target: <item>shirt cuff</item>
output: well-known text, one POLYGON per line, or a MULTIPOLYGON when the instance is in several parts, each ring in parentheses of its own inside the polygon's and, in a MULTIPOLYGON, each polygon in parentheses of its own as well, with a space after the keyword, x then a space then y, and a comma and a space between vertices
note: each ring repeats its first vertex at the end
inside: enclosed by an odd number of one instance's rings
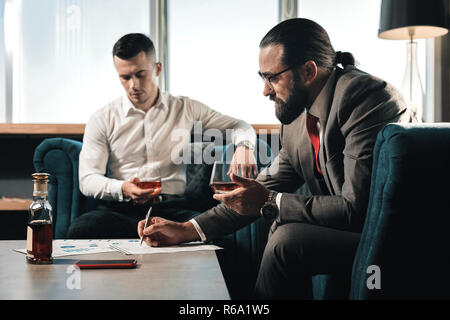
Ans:
POLYGON ((281 201, 282 193, 278 193, 276 197, 276 204, 279 210, 281 209, 281 204, 280 206, 281 201))
POLYGON ((206 241, 206 237, 204 233, 199 225, 196 221, 195 219, 192 219, 188 221, 191 222, 196 230, 201 239, 202 242, 204 242, 206 241))
POLYGON ((240 143, 241 142, 247 141, 251 142, 256 148, 256 135, 254 130, 251 126, 247 125, 248 127, 243 128, 239 128, 233 129, 232 140, 233 140, 233 144, 236 145, 240 143))
POLYGON ((124 201, 123 193, 122 191, 122 187, 123 181, 113 181, 110 186, 111 189, 110 189, 112 197, 118 201, 120 202, 124 201))

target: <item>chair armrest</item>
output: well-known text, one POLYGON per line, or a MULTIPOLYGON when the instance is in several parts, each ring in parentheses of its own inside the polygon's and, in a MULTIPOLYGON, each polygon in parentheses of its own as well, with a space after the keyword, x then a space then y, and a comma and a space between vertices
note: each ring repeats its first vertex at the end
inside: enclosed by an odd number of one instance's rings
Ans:
POLYGON ((450 160, 450 124, 389 124, 379 132, 375 146, 369 203, 360 242, 355 256, 352 273, 352 281, 350 299, 416 299, 449 297, 450 277, 448 273, 450 266, 450 239, 448 231, 450 226, 450 218, 448 206, 448 197, 450 193, 450 171, 448 167, 450 160), (379 266, 381 289, 368 288, 367 283, 368 277, 374 274, 368 266, 379 266))
POLYGON ((82 207, 85 206, 85 198, 79 191, 78 173, 79 155, 81 150, 82 142, 64 138, 49 138, 42 141, 35 150, 33 161, 36 172, 46 172, 50 174, 49 197, 49 201, 53 210, 54 239, 65 238, 70 223, 83 211, 82 207))

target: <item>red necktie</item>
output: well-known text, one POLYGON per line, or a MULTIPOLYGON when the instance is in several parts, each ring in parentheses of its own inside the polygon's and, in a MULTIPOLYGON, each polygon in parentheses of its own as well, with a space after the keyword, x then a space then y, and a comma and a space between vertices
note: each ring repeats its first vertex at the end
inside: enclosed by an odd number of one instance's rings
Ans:
POLYGON ((319 173, 322 174, 322 172, 319 164, 318 157, 320 143, 319 132, 317 125, 319 118, 316 117, 308 113, 307 112, 306 125, 307 131, 314 149, 315 153, 316 166, 319 173))

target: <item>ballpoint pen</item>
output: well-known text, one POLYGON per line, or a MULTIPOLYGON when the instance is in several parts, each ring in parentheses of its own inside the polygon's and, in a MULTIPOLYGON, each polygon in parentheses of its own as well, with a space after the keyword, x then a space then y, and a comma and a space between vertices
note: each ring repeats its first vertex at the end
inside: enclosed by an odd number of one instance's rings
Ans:
MULTIPOLYGON (((152 209, 152 207, 150 207, 146 215, 144 229, 145 231, 145 229, 148 225, 150 216, 152 209)), ((140 245, 141 247, 144 238, 144 234, 141 238, 140 245)))

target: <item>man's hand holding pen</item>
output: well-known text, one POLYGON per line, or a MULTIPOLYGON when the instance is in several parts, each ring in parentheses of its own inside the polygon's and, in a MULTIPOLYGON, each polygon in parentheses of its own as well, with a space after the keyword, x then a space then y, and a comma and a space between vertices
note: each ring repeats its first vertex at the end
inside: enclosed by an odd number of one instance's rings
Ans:
POLYGON ((139 237, 143 237, 145 243, 149 246, 158 246, 175 245, 184 242, 189 242, 191 241, 200 240, 197 232, 190 221, 181 223, 167 220, 160 217, 150 217, 147 228, 144 228, 146 220, 145 219, 140 221, 137 229, 139 237))

